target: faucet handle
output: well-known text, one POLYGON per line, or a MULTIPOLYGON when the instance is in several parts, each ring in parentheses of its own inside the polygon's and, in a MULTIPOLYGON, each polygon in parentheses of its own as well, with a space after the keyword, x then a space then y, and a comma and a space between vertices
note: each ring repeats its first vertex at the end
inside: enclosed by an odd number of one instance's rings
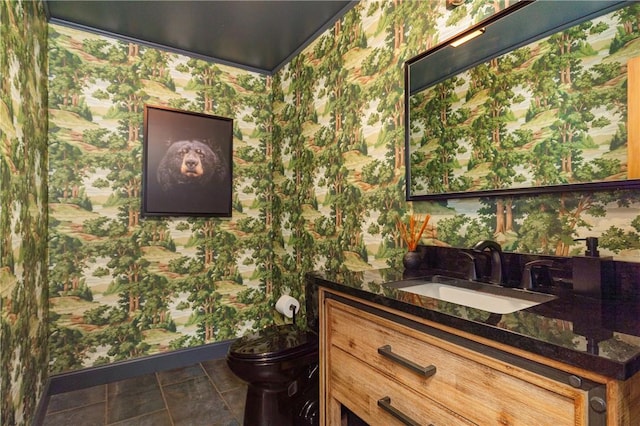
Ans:
POLYGON ((469 265, 467 270, 466 273, 466 277, 467 279, 472 281, 476 281, 478 277, 477 272, 476 257, 472 254, 464 251, 460 251, 461 254, 467 257, 469 261, 469 265))
POLYGON ((525 264, 523 271, 521 283, 522 283, 522 288, 528 290, 534 290, 535 278, 533 274, 533 269, 539 267, 550 267, 554 264, 552 260, 544 259, 537 260, 531 261, 525 264))

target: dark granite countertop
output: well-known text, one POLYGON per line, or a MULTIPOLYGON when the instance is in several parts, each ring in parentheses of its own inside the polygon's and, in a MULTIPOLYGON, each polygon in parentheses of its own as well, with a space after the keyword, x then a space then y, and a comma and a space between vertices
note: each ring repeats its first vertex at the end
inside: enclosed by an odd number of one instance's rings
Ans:
POLYGON ((626 380, 640 370, 640 302, 638 297, 610 300, 604 300, 578 295, 570 290, 555 289, 553 293, 558 298, 549 302, 509 314, 496 314, 398 290, 385 284, 401 281, 407 278, 402 270, 391 268, 358 272, 331 273, 315 272, 307 274, 307 316, 310 327, 317 329, 317 287, 326 287, 371 302, 488 339, 615 379, 626 380))

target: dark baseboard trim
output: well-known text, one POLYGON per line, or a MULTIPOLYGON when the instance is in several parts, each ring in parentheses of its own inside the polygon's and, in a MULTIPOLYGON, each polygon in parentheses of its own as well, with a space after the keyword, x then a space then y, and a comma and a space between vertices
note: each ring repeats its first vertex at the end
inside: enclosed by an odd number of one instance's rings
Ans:
POLYGON ((191 348, 187 348, 110 364, 102 366, 92 367, 67 373, 63 373, 51 376, 49 380, 49 394, 52 395, 99 385, 160 371, 183 367, 191 365, 208 360, 224 358, 233 340, 214 343, 191 348))
POLYGON ((71 372, 52 375, 45 384, 43 395, 38 405, 34 425, 42 424, 47 408, 49 397, 53 395, 100 385, 161 371, 184 367, 205 361, 225 358, 230 346, 235 340, 228 340, 220 342, 153 355, 106 365, 88 368, 71 372))
POLYGON ((50 380, 46 380, 44 385, 41 397, 36 408, 35 417, 30 425, 34 426, 43 425, 45 417, 49 399, 49 390, 50 380))

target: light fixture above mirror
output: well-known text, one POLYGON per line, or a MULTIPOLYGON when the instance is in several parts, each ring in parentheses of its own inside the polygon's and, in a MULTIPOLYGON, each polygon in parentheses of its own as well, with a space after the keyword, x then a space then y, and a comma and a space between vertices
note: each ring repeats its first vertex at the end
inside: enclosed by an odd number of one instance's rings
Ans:
POLYGON ((620 0, 576 0, 568 1, 558 0, 554 1, 542 0, 521 0, 502 10, 462 32, 442 42, 425 52, 421 53, 406 61, 405 70, 410 73, 408 91, 412 94, 486 61, 491 58, 499 56, 534 41, 572 26, 582 21, 591 19, 635 2, 620 0), (469 41, 459 48, 450 47, 451 43, 481 28, 486 28, 483 36, 469 41))
POLYGON ((486 28, 483 27, 476 30, 467 33, 463 35, 463 36, 452 41, 452 42, 448 44, 453 47, 458 47, 467 42, 475 38, 480 36, 485 33, 486 29, 486 28))

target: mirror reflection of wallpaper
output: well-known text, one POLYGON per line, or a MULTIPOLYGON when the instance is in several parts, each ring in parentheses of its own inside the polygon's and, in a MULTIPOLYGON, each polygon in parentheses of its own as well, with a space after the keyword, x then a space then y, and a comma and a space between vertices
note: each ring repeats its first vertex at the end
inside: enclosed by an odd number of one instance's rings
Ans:
POLYGON ((477 199, 407 204, 404 200, 403 83, 402 63, 429 46, 420 32, 431 33, 430 43, 459 31, 492 10, 493 2, 475 0, 450 13, 443 2, 363 1, 274 76, 268 77, 50 24, 50 152, 50 241, 51 371, 65 371, 225 340, 281 319, 272 307, 283 292, 304 301, 304 273, 313 269, 358 271, 400 265, 405 248, 396 229, 396 219, 414 211, 431 213, 436 228, 425 234, 424 243, 467 247, 483 238, 497 238, 506 249, 539 253, 579 253, 582 247, 572 239, 592 233, 604 235, 602 253, 638 260, 640 233, 633 221, 640 212, 636 193, 572 194, 521 199, 477 199), (142 220, 139 216, 142 107, 147 102, 234 118, 234 173, 233 216, 229 219, 177 218, 142 220))
POLYGON ((619 181, 629 179, 627 171, 634 158, 627 153, 627 108, 628 64, 631 59, 640 56, 640 31, 632 23, 640 6, 633 4, 620 10, 580 24, 474 67, 410 97, 410 122, 411 194, 418 195, 535 187, 580 183, 619 181))

